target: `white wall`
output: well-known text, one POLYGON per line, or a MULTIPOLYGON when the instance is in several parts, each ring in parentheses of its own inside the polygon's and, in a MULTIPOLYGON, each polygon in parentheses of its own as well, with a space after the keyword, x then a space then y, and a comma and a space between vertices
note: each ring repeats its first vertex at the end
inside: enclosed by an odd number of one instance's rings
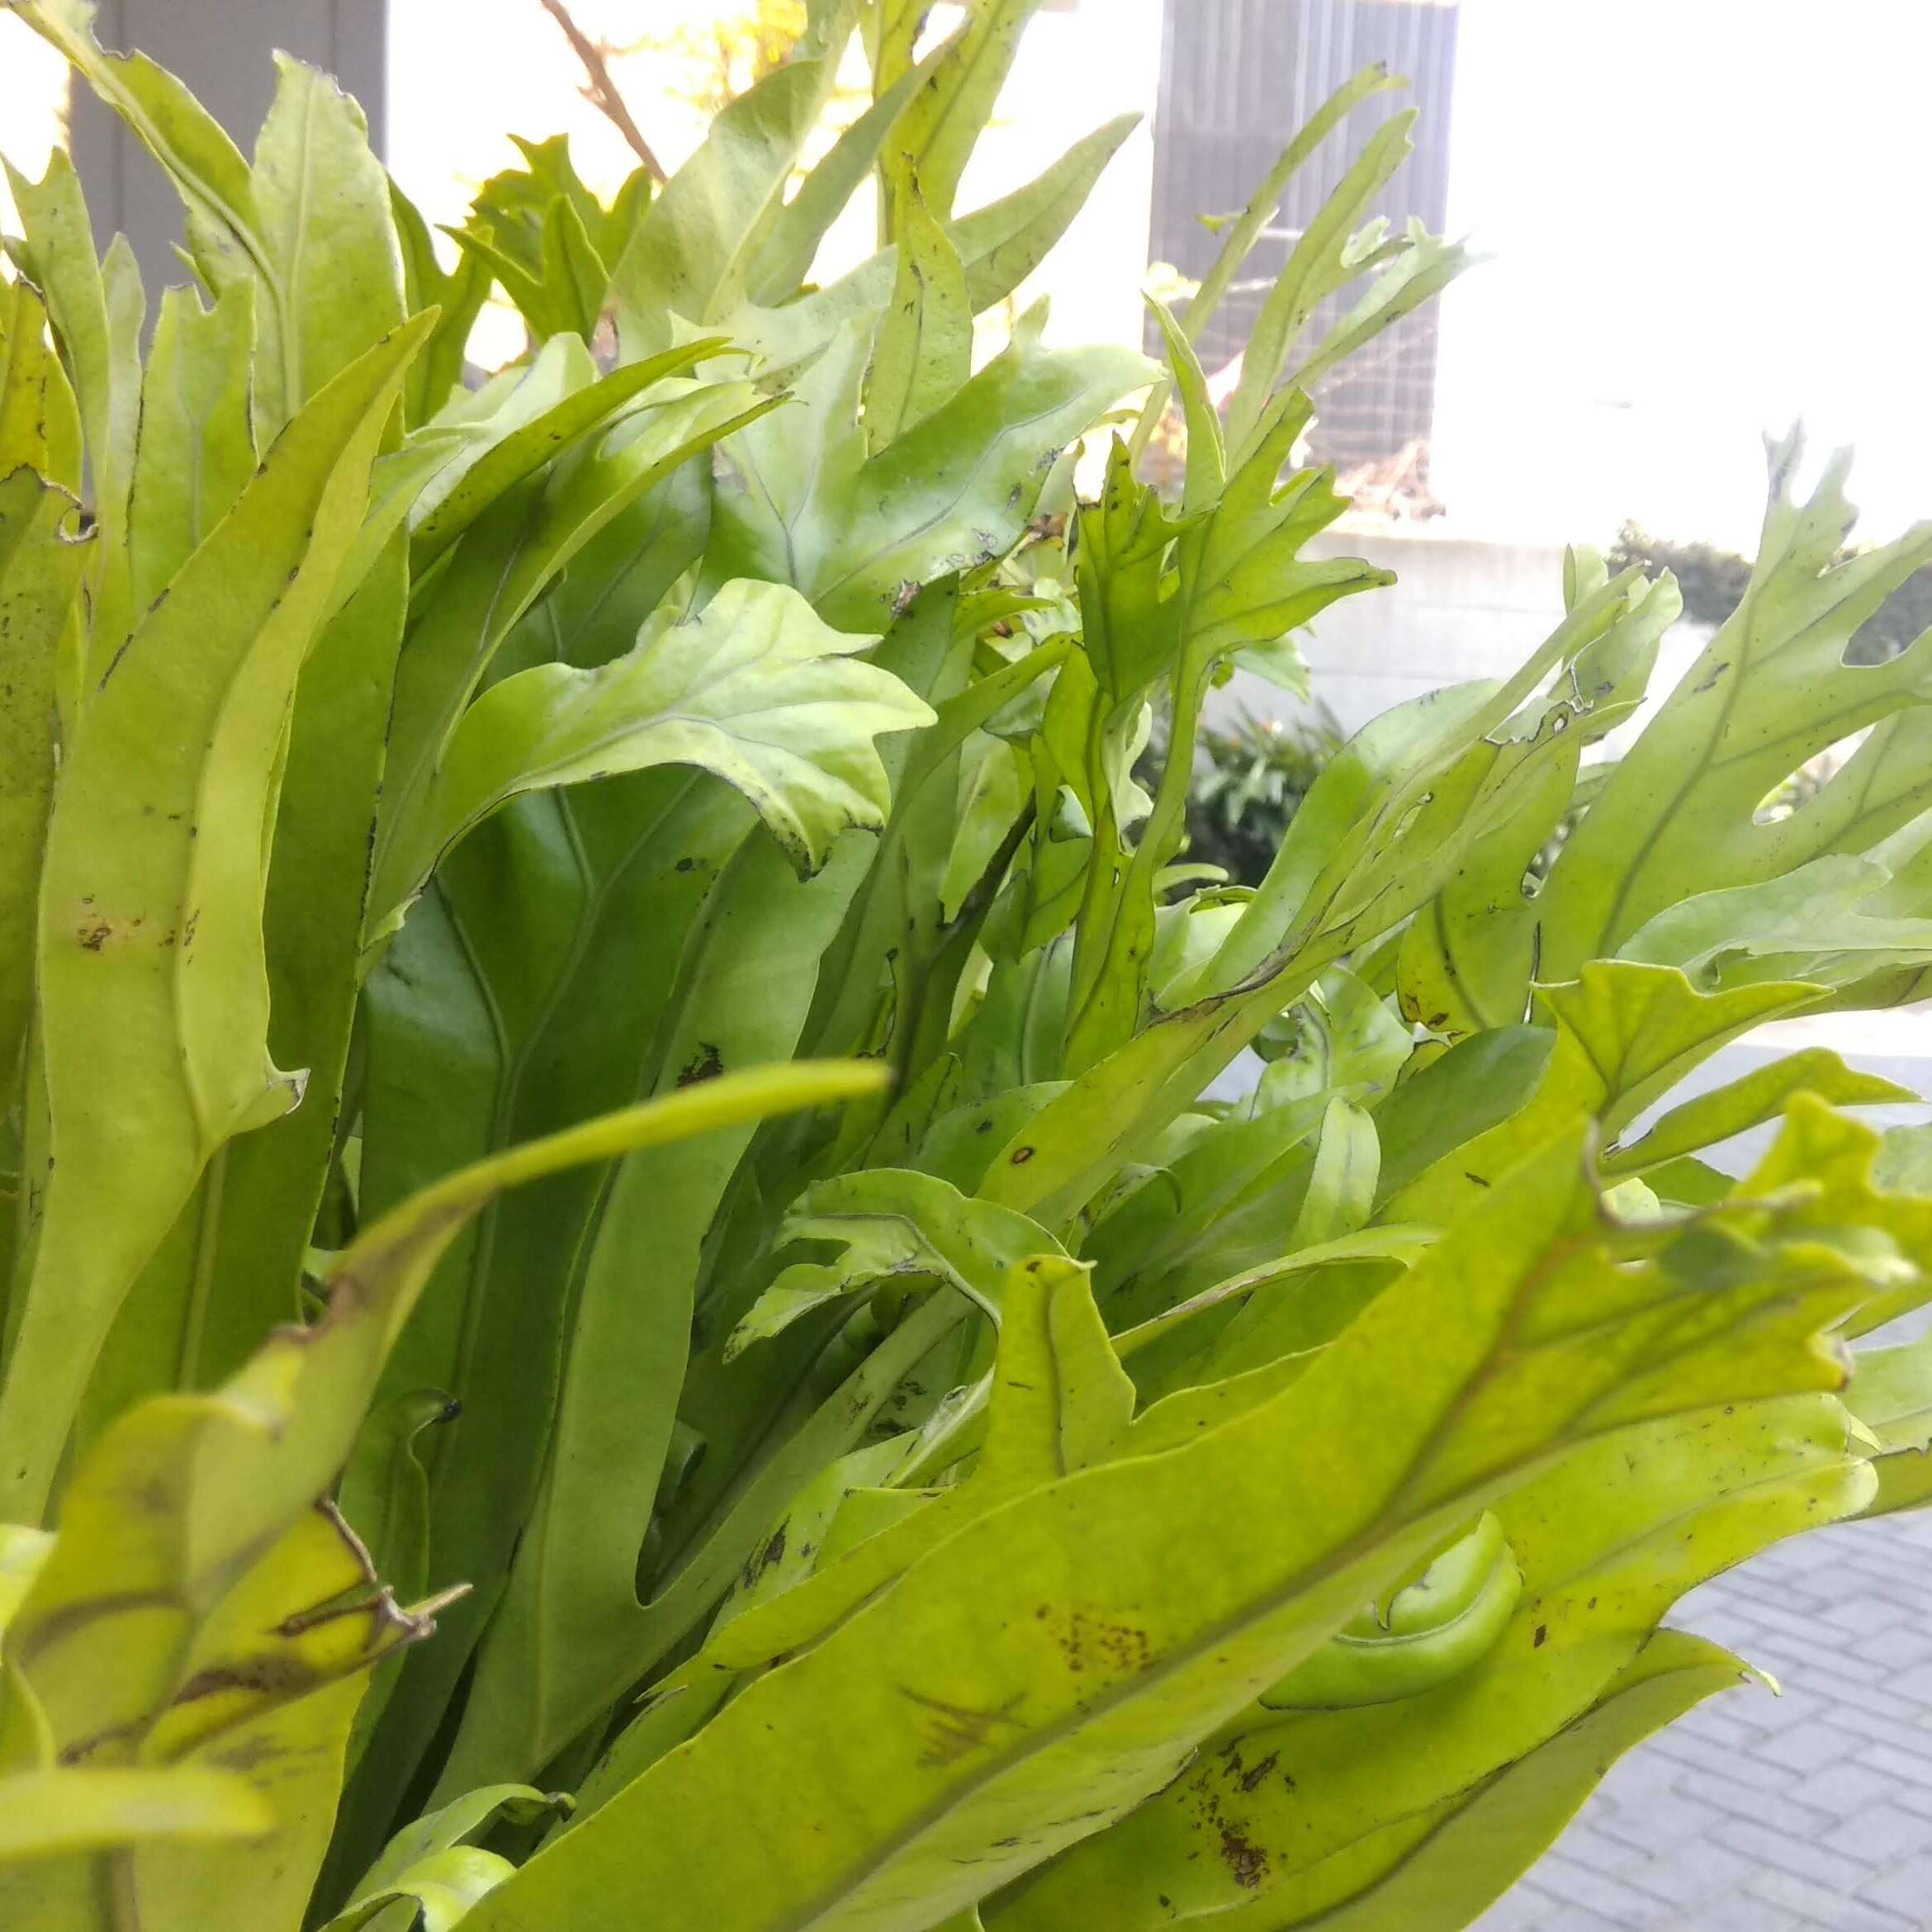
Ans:
POLYGON ((1607 541, 1627 516, 1671 535, 1752 548, 1764 491, 1759 433, 1805 418, 1816 444, 1859 443, 1854 495, 1872 513, 1863 536, 1877 541, 1932 507, 1924 454, 1932 438, 1932 388, 1920 376, 1932 262, 1917 240, 1924 225, 1925 74, 1932 69, 1932 5, 1906 0, 1462 0, 1451 130, 1449 225, 1495 253, 1445 298, 1432 482, 1459 523, 1510 539, 1607 541))

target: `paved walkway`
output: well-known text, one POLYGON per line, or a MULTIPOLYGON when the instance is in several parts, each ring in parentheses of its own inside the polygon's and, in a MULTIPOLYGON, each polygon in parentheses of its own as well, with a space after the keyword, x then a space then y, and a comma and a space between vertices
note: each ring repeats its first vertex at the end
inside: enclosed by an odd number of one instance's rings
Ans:
POLYGON ((1513 1893, 1480 1921, 1480 1932, 1926 1932, 1932 1925, 1932 1512, 1838 1527, 1792 1540, 1686 1598, 1669 1621, 1725 1644, 1781 1681, 1782 1698, 1749 1687, 1715 1698, 1627 1758, 1612 1773, 1560 1841, 1513 1893))

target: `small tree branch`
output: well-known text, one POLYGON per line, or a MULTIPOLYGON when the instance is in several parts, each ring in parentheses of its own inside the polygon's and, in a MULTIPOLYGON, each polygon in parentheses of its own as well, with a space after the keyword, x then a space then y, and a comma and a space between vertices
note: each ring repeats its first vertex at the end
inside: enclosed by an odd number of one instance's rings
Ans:
POLYGON ((585 70, 588 83, 582 90, 585 98, 615 125, 654 181, 662 183, 667 178, 666 172, 636 123, 611 75, 604 50, 588 37, 572 17, 564 0, 540 0, 540 3, 557 23, 585 70))

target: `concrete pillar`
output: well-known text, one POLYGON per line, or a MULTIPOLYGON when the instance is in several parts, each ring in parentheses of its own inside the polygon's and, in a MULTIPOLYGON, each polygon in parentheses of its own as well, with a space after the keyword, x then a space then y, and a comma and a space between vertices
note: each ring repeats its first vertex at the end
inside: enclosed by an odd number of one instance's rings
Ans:
MULTIPOLYGON (((102 0, 96 23, 98 37, 108 48, 141 50, 182 78, 248 154, 273 92, 272 52, 279 47, 336 74, 367 113, 376 151, 384 151, 386 0, 102 0)), ((130 236, 149 290, 186 279, 186 270, 172 252, 182 231, 178 200, 152 159, 84 85, 76 83, 72 115, 72 149, 102 244, 118 230, 130 236)))

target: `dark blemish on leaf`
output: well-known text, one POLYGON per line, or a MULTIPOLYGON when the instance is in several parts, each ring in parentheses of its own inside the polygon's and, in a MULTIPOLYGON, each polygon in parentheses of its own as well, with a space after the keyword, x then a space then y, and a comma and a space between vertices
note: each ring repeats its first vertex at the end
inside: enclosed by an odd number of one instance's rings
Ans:
POLYGON ((104 670, 97 687, 97 690, 103 690, 128 651, 133 640, 131 637, 123 641, 104 670))
POLYGON ((1224 1824, 1220 1831, 1219 1854, 1237 1884, 1246 1889, 1257 1888, 1267 1876, 1271 1867, 1266 1852, 1236 1828, 1224 1824))
POLYGON ((742 1580, 746 1589, 753 1586, 764 1574, 783 1560, 786 1546, 786 1527, 782 1523, 767 1542, 748 1559, 742 1574, 742 1580))
POLYGON ((65 1767, 83 1764, 104 1746, 121 1743, 144 1728, 145 1720, 117 1725, 77 1740, 60 1750, 56 1761, 65 1767))
POLYGON ((224 1693, 243 1692, 272 1695, 301 1688, 313 1674, 293 1657, 263 1656, 237 1664, 212 1667, 193 1674, 177 1693, 173 1701, 176 1705, 183 1705, 224 1693))
POLYGON ((1276 1768, 1278 1763, 1278 1753, 1271 1752, 1264 1759, 1242 1772, 1237 1779, 1243 1792, 1252 1792, 1276 1768))
POLYGON ((1011 1158, 1011 1164, 1017 1166, 1025 1164, 1032 1159, 1036 1150, 1031 1147, 1028 1146, 1017 1148, 1011 1158))
POLYGON ((677 860, 674 869, 680 874, 688 874, 696 869, 698 862, 694 857, 686 856, 677 860))
POLYGON ((234 1744, 213 1754, 213 1762, 221 1768, 241 1773, 253 1772, 262 1764, 288 1754, 267 1739, 257 1735, 248 1735, 234 1744))
POLYGON ((1537 1626, 1534 1633, 1532 1645, 1532 1648, 1541 1648, 1546 1641, 1548 1636, 1548 1627, 1546 1624, 1537 1626))
POLYGON ((1022 1702, 1024 1693, 1018 1693, 989 1712, 949 1703, 901 1686, 901 1695, 935 1715, 929 1727, 927 1748, 919 1761, 927 1767, 945 1767, 988 1745, 996 1730, 1003 1726, 1023 1731, 1025 1726, 1015 1714, 1022 1702))
POLYGON ((83 926, 78 935, 82 949, 95 953, 101 952, 113 929, 109 922, 103 921, 92 927, 83 926))
POLYGON ((896 589, 891 599, 891 607, 895 615, 903 617, 924 587, 921 583, 908 579, 902 580, 896 589))
POLYGON ((1493 1183, 1485 1177, 1472 1171, 1465 1170, 1465 1178, 1474 1185, 1487 1189, 1492 1186, 1493 1183))
POLYGON ((990 1117, 982 1120, 974 1129, 976 1134, 983 1134, 990 1131, 993 1124, 990 1117))
POLYGON ((1693 689, 1693 694, 1701 694, 1713 688, 1730 668, 1729 661, 1721 661, 1693 689))
POLYGON ((680 1089, 718 1077, 723 1071, 722 1056, 718 1047, 710 1043, 700 1043, 698 1052, 687 1063, 677 1077, 676 1085, 680 1089))

